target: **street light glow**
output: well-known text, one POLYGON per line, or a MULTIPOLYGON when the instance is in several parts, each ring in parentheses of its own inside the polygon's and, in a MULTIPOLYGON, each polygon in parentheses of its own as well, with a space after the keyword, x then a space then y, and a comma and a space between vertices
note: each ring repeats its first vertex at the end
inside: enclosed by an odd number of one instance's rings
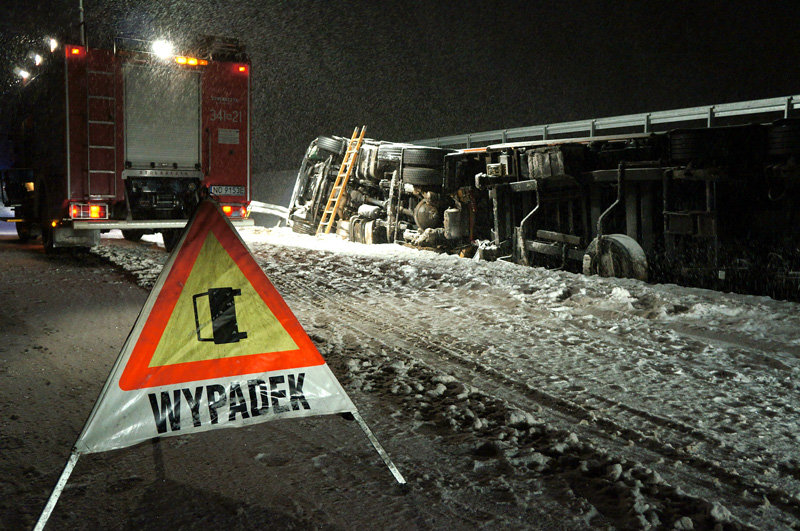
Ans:
POLYGON ((34 54, 33 60, 34 58, 34 64, 37 66, 41 65, 43 60, 42 56, 37 53, 38 54, 34 54))
POLYGON ((24 80, 28 80, 30 77, 30 73, 27 71, 23 69, 17 69, 17 73, 21 79, 22 78, 24 80))
POLYGON ((49 45, 51 53, 53 53, 58 47, 58 41, 54 38, 49 38, 49 45))
POLYGON ((152 50, 155 55, 161 59, 167 59, 173 55, 173 47, 171 43, 165 40, 157 40, 152 43, 152 50))

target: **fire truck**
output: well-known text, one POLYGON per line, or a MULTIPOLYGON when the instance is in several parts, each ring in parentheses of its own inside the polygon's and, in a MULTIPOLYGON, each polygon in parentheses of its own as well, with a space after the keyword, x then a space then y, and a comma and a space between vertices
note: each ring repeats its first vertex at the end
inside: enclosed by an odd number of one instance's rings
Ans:
POLYGON ((20 91, 18 130, 15 140, 16 168, 0 172, 0 187, 4 204, 14 208, 14 216, 3 219, 14 223, 22 241, 40 235, 46 251, 51 252, 62 247, 90 247, 98 243, 100 232, 119 228, 127 239, 136 240, 146 233, 161 232, 166 249, 172 250, 200 198, 208 192, 219 200, 224 211, 236 225, 252 225, 247 208, 250 201, 250 84, 251 66, 244 49, 235 40, 204 36, 181 53, 154 53, 153 43, 129 38, 116 38, 113 50, 70 44, 56 48, 39 72, 29 77, 20 91))

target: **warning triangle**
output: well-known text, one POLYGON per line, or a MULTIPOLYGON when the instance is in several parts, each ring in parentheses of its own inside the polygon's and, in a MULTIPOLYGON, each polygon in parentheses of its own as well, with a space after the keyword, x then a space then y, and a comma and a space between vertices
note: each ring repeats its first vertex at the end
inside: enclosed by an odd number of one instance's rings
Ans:
POLYGON ((215 202, 203 200, 155 284, 121 352, 75 448, 81 454, 125 447, 156 437, 247 425, 277 418, 308 416, 357 411, 302 327, 215 202))
POLYGON ((317 365, 324 362, 296 319, 227 221, 210 201, 202 204, 184 239, 147 320, 133 348, 130 360, 119 382, 120 388, 128 390, 222 377, 317 365))
POLYGON ((150 368, 189 362, 298 350, 297 345, 213 234, 209 232, 165 328, 149 364, 150 368), (237 325, 235 341, 219 344, 213 340, 215 321, 212 317, 211 301, 218 302, 220 290, 237 289, 239 294, 230 297, 234 304, 230 322, 235 318, 237 325), (199 330, 202 342, 196 337, 199 330), (213 336, 210 340, 201 336, 213 336), (211 289, 213 296, 206 295, 211 289), (209 285, 224 286, 214 288, 209 285))

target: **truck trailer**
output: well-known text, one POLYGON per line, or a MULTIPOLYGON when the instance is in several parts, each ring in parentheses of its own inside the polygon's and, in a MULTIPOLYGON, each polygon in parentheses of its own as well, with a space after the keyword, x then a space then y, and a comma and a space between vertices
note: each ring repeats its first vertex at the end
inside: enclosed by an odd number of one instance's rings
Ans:
POLYGON ((120 228, 127 239, 136 240, 146 233, 162 232, 166 249, 171 250, 203 193, 215 196, 236 225, 252 225, 247 208, 250 201, 250 63, 243 47, 235 41, 206 36, 180 54, 153 54, 150 42, 118 37, 112 50, 67 44, 56 50, 19 91, 18 128, 14 141, 17 158, 15 167, 0 173, 4 204, 14 207, 14 216, 4 220, 16 223, 19 238, 24 240, 41 235, 46 252, 62 247, 89 247, 98 244, 100 232, 120 228))
MULTIPOLYGON (((458 254, 576 272, 798 298, 800 287, 800 120, 793 117, 797 100, 792 97, 463 135, 404 144, 365 139, 338 223, 338 233, 358 243, 392 241, 458 254)), ((297 232, 314 232, 337 170, 345 140, 338 137, 320 137, 312 142, 303 160, 288 220, 297 232)))

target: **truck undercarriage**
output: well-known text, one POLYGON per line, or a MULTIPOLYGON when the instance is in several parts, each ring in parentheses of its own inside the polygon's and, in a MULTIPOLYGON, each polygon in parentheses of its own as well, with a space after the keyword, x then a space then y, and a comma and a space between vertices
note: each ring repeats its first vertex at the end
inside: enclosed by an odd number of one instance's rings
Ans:
MULTIPOLYGON (((784 119, 769 123, 718 127, 674 129, 666 132, 516 142, 454 150, 365 139, 337 226, 337 233, 352 241, 364 243, 398 242, 445 252, 578 272, 796 298, 800 292, 800 231, 799 194, 800 120, 784 119)), ((310 144, 301 167, 287 218, 294 231, 314 234, 342 158, 347 139, 321 136, 310 144)))

